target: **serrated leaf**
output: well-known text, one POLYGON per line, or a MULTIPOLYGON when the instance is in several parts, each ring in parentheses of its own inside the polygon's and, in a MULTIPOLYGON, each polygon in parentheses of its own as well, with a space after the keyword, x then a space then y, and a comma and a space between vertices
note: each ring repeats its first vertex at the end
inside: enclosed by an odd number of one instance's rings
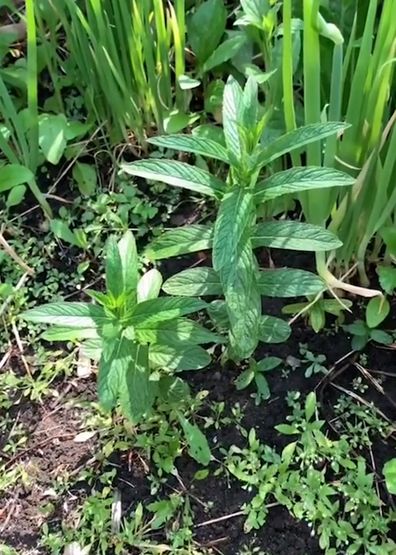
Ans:
POLYGON ((137 286, 138 278, 138 254, 135 239, 131 231, 126 231, 118 243, 118 247, 120 263, 120 271, 118 278, 122 285, 122 291, 128 295, 133 292, 134 292, 137 286))
POLYGON ((340 133, 349 127, 349 124, 338 122, 329 122, 327 123, 320 123, 310 124, 292 131, 274 140, 269 145, 265 145, 259 154, 257 160, 258 166, 262 167, 282 156, 295 150, 298 150, 314 142, 325 139, 327 137, 340 133))
POLYGON ((226 149, 220 144, 212 140, 194 135, 181 134, 179 135, 159 136, 148 139, 148 142, 157 146, 190 153, 219 160, 228 164, 229 162, 226 149))
POLYGON ((94 328, 102 326, 111 320, 106 315, 102 307, 80 302, 58 302, 56 303, 48 303, 24 312, 20 316, 25 320, 37 323, 52 324, 58 326, 73 328, 94 328))
POLYGON ((224 341, 222 337, 208 330, 194 321, 182 318, 161 322, 150 328, 144 328, 140 327, 136 332, 140 342, 157 343, 167 345, 177 345, 185 343, 190 344, 221 343, 224 341))
POLYGON ((135 346, 131 349, 130 342, 123 338, 115 338, 112 340, 104 341, 99 364, 98 380, 97 384, 99 401, 102 407, 107 411, 111 411, 116 405, 118 400, 122 382, 122 375, 128 371, 128 367, 134 354, 135 346))
POLYGON ((368 303, 366 307, 366 322, 369 328, 375 328, 381 324, 385 320, 388 315, 390 311, 390 304, 388 300, 384 297, 373 297, 368 303))
POLYGON ((196 224, 195 225, 185 226, 165 232, 151 242, 144 254, 151 260, 158 260, 171 257, 200 251, 210 249, 212 245, 213 229, 211 226, 196 224))
POLYGON ((241 139, 239 134, 238 121, 238 117, 243 99, 243 92, 237 81, 231 75, 228 79, 224 89, 222 117, 224 133, 228 152, 229 152, 230 160, 237 162, 241 157, 242 149, 241 139))
POLYGON ((207 305, 203 300, 195 299, 172 297, 162 297, 157 299, 151 299, 140 303, 135 307, 130 319, 131 324, 140 328, 148 327, 158 322, 170 320, 192 313, 197 312, 207 307, 207 305))
POLYGON ((216 67, 226 62, 236 56, 246 42, 247 41, 247 37, 245 33, 239 33, 227 39, 216 48, 209 57, 204 64, 203 69, 205 73, 216 67))
POLYGON ((105 275, 106 277, 106 289, 116 300, 123 294, 124 290, 123 270, 121 260, 120 252, 118 248, 118 244, 116 239, 114 236, 110 236, 107 242, 106 247, 105 275))
POLYGON ((284 298, 315 295, 320 292, 325 290, 326 286, 323 280, 318 276, 308 271, 296 269, 277 269, 273 270, 266 270, 259 273, 258 282, 258 287, 261 295, 272 297, 284 298))
POLYGON ((218 275, 212 268, 206 267, 198 267, 185 270, 173 276, 166 281, 163 286, 163 290, 169 295, 182 296, 218 296, 222 294, 222 287, 218 275))
POLYGON ((220 179, 206 171, 194 166, 181 162, 173 160, 149 159, 145 160, 139 160, 128 164, 125 163, 121 165, 121 170, 128 174, 151 180, 162 182, 176 187, 180 187, 213 197, 221 198, 225 190, 225 185, 220 179))
POLYGON ((0 193, 14 188, 25 183, 29 183, 30 181, 34 180, 34 174, 26 167, 21 165, 15 164, 7 164, 0 167, 0 193))
POLYGON ((225 31, 227 16, 227 12, 223 0, 206 0, 198 7, 189 22, 188 29, 188 38, 194 53, 201 65, 206 60, 215 49, 219 43, 225 31))
POLYGON ((160 292, 162 284, 163 279, 161 273, 157 269, 153 268, 141 277, 137 285, 137 302, 139 303, 151 299, 157 298, 160 292))
POLYGON ((96 328, 81 328, 75 329, 64 327, 58 326, 54 326, 45 331, 41 336, 44 340, 51 341, 77 341, 85 339, 95 339, 99 337, 98 333, 96 328))
POLYGON ((274 199, 285 194, 295 194, 304 191, 336 187, 350 186, 355 182, 354 178, 343 172, 332 168, 314 167, 296 167, 278 173, 258 183, 255 190, 255 202, 262 202, 274 199))
POLYGON ((260 324, 259 335, 260 342, 269 343, 280 343, 285 342, 289 338, 291 333, 291 329, 288 323, 281 319, 267 315, 262 317, 260 324))
POLYGON ((321 227, 306 223, 290 221, 272 221, 258 224, 252 234, 252 243, 254 248, 266 246, 265 247, 286 249, 318 252, 331 250, 339 248, 342 244, 336 236, 331 232, 321 227))
POLYGON ((383 290, 388 294, 392 295, 396 287, 396 268, 392 267, 384 266, 378 266, 377 271, 379 278, 380 284, 383 290))
POLYGON ((131 348, 131 353, 128 357, 128 364, 127 371, 121 375, 120 394, 120 403, 123 413, 134 422, 138 422, 143 416, 149 412, 154 402, 155 397, 158 390, 158 382, 150 380, 149 359, 149 350, 148 346, 135 344, 128 341, 129 348, 131 348))
POLYGON ((179 403, 186 399, 190 396, 190 390, 188 384, 178 376, 169 376, 161 379, 159 385, 161 397, 168 402, 173 403, 179 403))
POLYGON ((210 356, 205 349, 199 346, 187 344, 185 345, 163 345, 155 344, 150 347, 149 355, 150 363, 153 367, 176 371, 197 370, 206 367, 210 362, 210 356))
POLYGON ((183 416, 179 415, 179 419, 182 426, 189 449, 189 455, 199 463, 207 467, 211 459, 211 452, 206 437, 197 426, 190 423, 183 416))

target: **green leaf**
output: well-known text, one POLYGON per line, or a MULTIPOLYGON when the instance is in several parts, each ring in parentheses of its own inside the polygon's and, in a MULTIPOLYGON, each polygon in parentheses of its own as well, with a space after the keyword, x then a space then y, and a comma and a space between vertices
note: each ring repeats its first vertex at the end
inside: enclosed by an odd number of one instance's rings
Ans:
POLYGON ((309 144, 325 139, 327 137, 340 133, 349 127, 349 124, 338 122, 329 122, 327 123, 320 123, 310 124, 292 131, 276 139, 269 144, 264 146, 258 156, 257 162, 260 167, 266 165, 280 157, 293 151, 301 149, 309 144))
POLYGON ((394 341, 392 336, 386 332, 382 330, 381 330, 374 329, 370 331, 370 338, 378 343, 385 345, 389 345, 393 344, 394 341))
POLYGON ((255 375, 255 380, 256 386, 258 391, 259 399, 267 400, 270 398, 271 394, 268 382, 264 375, 260 373, 256 374, 255 375))
POLYGON ((56 237, 62 241, 81 248, 87 247, 85 234, 84 231, 82 238, 76 231, 72 231, 69 226, 66 222, 60 219, 51 219, 50 222, 50 228, 56 237))
POLYGON ((76 164, 74 165, 72 174, 75 181, 81 194, 87 197, 91 196, 95 193, 97 185, 97 175, 96 170, 94 166, 86 163, 76 162, 76 164))
POLYGON ((369 328, 375 328, 381 324, 385 320, 388 315, 390 311, 390 304, 388 300, 384 297, 373 297, 368 303, 366 307, 366 322, 369 328))
POLYGON ((394 226, 388 226, 380 229, 380 234, 389 252, 392 256, 396 256, 396 231, 394 226))
POLYGON ((0 167, 0 192, 6 191, 23 184, 28 183, 34 179, 34 174, 26 167, 21 165, 13 164, 7 164, 0 167))
POLYGON ((289 324, 285 321, 278 318, 267 315, 262 317, 260 325, 259 338, 261 342, 268 343, 281 343, 286 341, 290 337, 291 331, 289 324))
POLYGON ((258 183, 255 190, 255 202, 261 202, 271 200, 285 194, 295 194, 304 191, 335 187, 350 186, 355 182, 354 178, 343 172, 332 168, 314 167, 298 167, 277 173, 263 181, 258 183))
POLYGON ((106 248, 106 267, 105 271, 106 277, 106 289, 115 299, 119 299, 124 291, 124 285, 123 272, 120 253, 115 236, 110 236, 107 241, 106 248))
POLYGON ((226 304, 224 300, 215 300, 210 303, 207 308, 207 311, 212 321, 217 329, 224 330, 228 330, 229 326, 229 319, 226 304))
POLYGON ((363 336, 367 335, 368 331, 368 329, 365 323, 361 320, 358 320, 353 323, 348 325, 344 325, 343 328, 346 331, 354 335, 363 336))
POLYGON ((290 221, 272 221, 258 224, 252 235, 252 241, 254 248, 266 246, 265 247, 318 252, 323 251, 327 251, 339 248, 342 244, 336 236, 331 232, 319 226, 305 223, 290 221))
POLYGON ((227 12, 223 0, 206 0, 199 6, 190 20, 188 27, 188 39, 191 45, 193 51, 199 63, 202 64, 211 54, 215 50, 221 39, 226 29, 227 12))
POLYGON ((40 115, 38 126, 39 136, 39 145, 47 161, 54 165, 58 164, 65 151, 67 144, 66 131, 67 133, 67 120, 63 114, 55 115, 49 114, 40 115))
POLYGON ((237 164, 241 157, 242 151, 242 147, 238 124, 239 126, 238 118, 243 100, 243 92, 237 81, 231 75, 227 81, 226 85, 224 89, 222 119, 223 117, 223 126, 226 143, 229 154, 230 160, 233 164, 237 164))
POLYGON ((229 163, 226 149, 222 145, 215 141, 197 136, 184 134, 179 135, 161 136, 148 139, 148 142, 159 147, 172 149, 176 151, 180 151, 187 152, 219 160, 224 162, 227 164, 229 163))
POLYGON ((165 232, 155 239, 152 242, 146 249, 145 254, 150 260, 158 260, 171 257, 200 251, 210 249, 212 244, 213 228, 210 226, 197 224, 183 227, 182 227, 165 232))
POLYGON ((257 127, 259 103, 258 102, 258 85, 256 79, 249 77, 245 85, 243 92, 243 96, 240 113, 241 124, 246 131, 255 133, 257 127))
POLYGON ((126 294, 130 294, 136 290, 138 279, 138 256, 135 239, 131 231, 126 231, 118 244, 119 257, 121 265, 120 272, 117 279, 122 282, 122 289, 126 294))
POLYGON ((122 382, 122 375, 126 373, 134 353, 130 349, 129 343, 126 339, 117 337, 112 340, 106 341, 103 344, 102 352, 99 365, 98 382, 97 382, 99 402, 106 411, 111 411, 116 405, 118 400, 122 382))
POLYGON ((310 392, 306 398, 305 403, 305 417, 308 423, 310 421, 316 410, 317 404, 317 400, 315 392, 310 392))
POLYGON ((388 490, 392 495, 396 495, 396 457, 386 462, 383 468, 383 472, 388 490))
POLYGON ((198 267, 185 270, 171 277, 164 284, 163 289, 168 295, 183 296, 218 296, 222 294, 222 287, 218 275, 212 268, 206 267, 198 267))
POLYGON ((211 361, 210 357, 206 350, 199 346, 187 344, 171 345, 163 345, 155 344, 150 346, 149 357, 150 363, 153 367, 176 371, 197 370, 206 367, 211 361))
POLYGON ((248 387, 252 382, 255 376, 254 367, 254 365, 251 365, 239 375, 235 381, 235 385, 237 390, 242 390, 248 387))
POLYGON ((246 42, 247 41, 247 37, 245 33, 239 33, 229 38, 219 45, 216 50, 214 50, 204 64, 203 69, 206 72, 226 62, 236 56, 246 42))
POLYGON ((320 330, 324 329, 326 321, 325 312, 322 303, 315 303, 309 311, 309 322, 311 326, 315 333, 319 333, 320 330))
POLYGON ((157 298, 160 292, 162 284, 163 279, 161 273, 157 269, 153 268, 141 277, 137 285, 137 302, 139 303, 151 299, 157 298))
POLYGON ((277 269, 273 270, 266 270, 259 273, 258 282, 258 287, 261 294, 265 296, 283 298, 315 295, 320 292, 325 290, 326 286, 323 280, 318 276, 308 271, 296 269, 277 269))
POLYGON ((159 385, 161 397, 167 402, 176 404, 189 398, 190 396, 190 390, 188 384, 178 376, 169 376, 160 379, 159 385))
POLYGON ((284 435, 294 435, 299 433, 298 428, 297 430, 294 426, 286 424, 281 424, 274 427, 279 432, 284 435))
POLYGON ((180 75, 178 78, 178 84, 181 90, 190 90, 200 86, 201 82, 199 80, 189 77, 191 76, 185 75, 180 75))
POLYGON ((180 187, 210 196, 220 198, 225 190, 225 184, 218 178, 206 171, 194 166, 182 162, 171 160, 149 159, 136 161, 128 164, 125 163, 121 165, 121 170, 128 174, 151 180, 159 181, 176 187, 180 187))
POLYGON ((178 416, 184 432, 189 449, 190 456, 199 463, 206 466, 210 463, 211 457, 211 452, 206 437, 197 426, 190 423, 180 413, 178 416))
POLYGON ((162 298, 152 299, 139 303, 134 309, 130 319, 131 324, 140 328, 147 328, 158 322, 170 320, 192 313, 197 312, 207 307, 207 305, 204 301, 197 299, 193 299, 173 297, 160 297, 162 298))
POLYGON ((23 200, 25 196, 26 192, 27 189, 25 185, 17 185, 11 189, 7 197, 6 203, 6 207, 9 208, 19 205, 23 200))
POLYGON ((102 307, 80 302, 59 302, 53 303, 45 304, 22 313, 21 317, 25 320, 37 323, 51 324, 64 327, 73 328, 94 328, 103 326, 106 323, 111 321, 106 315, 102 307))
POLYGON ((173 110, 165 112, 163 120, 163 127, 165 132, 171 134, 178 133, 187 127, 196 117, 189 115, 178 110, 173 110))
POLYGON ((223 282, 222 274, 229 274, 230 268, 234 265, 239 254, 239 248, 249 230, 249 226, 252 220, 253 204, 252 195, 241 188, 237 188, 223 196, 220 206, 214 228, 213 249, 213 264, 215 271, 219 273, 221 282, 223 282))
POLYGON ((136 332, 140 342, 145 343, 156 343, 168 345, 179 345, 182 343, 196 344, 215 343, 220 343, 224 342, 222 337, 211 332, 194 321, 182 318, 161 322, 150 328, 139 328, 136 332))
POLYGON ((377 267, 377 272, 379 277, 379 281, 382 288, 387 294, 392 295, 396 287, 396 268, 392 267, 384 266, 377 267))
POLYGON ((267 372, 272 370, 276 368, 281 365, 283 361, 279 357, 269 356, 256 363, 256 372, 267 372))
POLYGON ((154 402, 155 397, 158 391, 158 382, 150 380, 149 359, 149 351, 148 346, 140 345, 126 341, 131 353, 127 356, 128 364, 127 371, 122 373, 120 393, 120 404, 124 414, 134 422, 140 421, 143 416, 149 412, 154 402))
POLYGON ((351 345, 353 350, 355 351, 359 351, 364 349, 364 348, 367 344, 370 338, 370 337, 368 333, 367 332, 364 336, 358 335, 354 335, 352 338, 351 345))
POLYGON ((97 339, 99 336, 96 328, 83 328, 75 329, 64 327, 58 326, 54 326, 45 331, 41 336, 44 340, 51 341, 78 341, 88 339, 97 339))

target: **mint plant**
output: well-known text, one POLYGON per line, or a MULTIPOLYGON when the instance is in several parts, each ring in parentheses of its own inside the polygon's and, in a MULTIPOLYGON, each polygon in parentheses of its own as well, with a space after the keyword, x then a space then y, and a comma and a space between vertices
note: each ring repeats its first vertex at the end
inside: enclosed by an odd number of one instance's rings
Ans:
POLYGON ((226 146, 213 140, 191 135, 174 135, 150 138, 149 142, 156 146, 181 151, 218 160, 230 167, 225 181, 207 171, 180 161, 159 159, 141 160, 121 165, 122 172, 184 188, 214 198, 218 205, 215 224, 185 226, 165 233, 150 245, 146 253, 153 260, 195 252, 205 249, 212 249, 213 268, 193 268, 173 277, 165 286, 167 293, 189 296, 201 295, 224 296, 229 328, 229 352, 234 361, 250 357, 260 341, 271 341, 277 327, 284 332, 276 334, 279 340, 287 339, 290 331, 286 323, 278 319, 262 315, 261 295, 287 297, 316 295, 325 289, 325 283, 318 277, 306 271, 281 269, 260 272, 254 249, 265 247, 312 251, 326 251, 338 248, 341 244, 335 235, 321 227, 293 221, 260 221, 263 204, 282 195, 323 188, 351 185, 354 179, 344 173, 331 168, 313 167, 297 167, 272 175, 264 174, 264 168, 283 155, 335 134, 347 127, 342 123, 313 124, 293 131, 270 142, 261 141, 269 113, 260 114, 257 83, 249 78, 243 91, 235 79, 230 76, 224 89, 222 118, 226 146))
MULTIPOLYGON (((135 241, 131 232, 126 232, 118 243, 114 236, 108 240, 106 260, 106 292, 87 291, 94 303, 78 302, 61 302, 45 304, 22 313, 21 317, 28 321, 52 325, 43 335, 44 339, 51 341, 82 341, 86 351, 92 358, 99 357, 98 394, 101 405, 108 410, 113 410, 119 403, 125 416, 137 422, 150 411, 156 398, 160 396, 166 400, 177 400, 185 391, 183 383, 173 374, 184 370, 204 368, 211 361, 208 353, 199 345, 211 342, 222 342, 221 337, 207 330, 195 322, 183 317, 206 308, 206 303, 198 299, 188 299, 181 297, 158 297, 162 283, 162 275, 154 268, 139 277, 138 258, 135 241)), ((187 435, 193 433, 184 417, 180 416, 180 422, 187 435)))

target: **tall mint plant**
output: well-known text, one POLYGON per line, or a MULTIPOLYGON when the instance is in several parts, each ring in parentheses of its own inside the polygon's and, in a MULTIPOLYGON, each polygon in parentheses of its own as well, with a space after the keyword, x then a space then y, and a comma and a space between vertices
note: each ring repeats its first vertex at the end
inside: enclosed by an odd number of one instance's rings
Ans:
MULTIPOLYGON (((128 231, 118 243, 113 236, 108 240, 106 262, 106 292, 87 291, 95 303, 77 302, 58 302, 43 305, 24 312, 21 317, 28 321, 52 325, 42 336, 49 341, 80 341, 90 358, 99 358, 98 393, 101 406, 110 411, 119 404, 125 416, 137 422, 150 411, 156 398, 159 397, 167 401, 177 400, 185 391, 185 385, 174 373, 186 370, 203 368, 210 363, 210 355, 199 345, 214 342, 221 342, 222 338, 184 316, 206 308, 206 303, 198 299, 188 299, 180 297, 158 297, 162 283, 162 276, 155 268, 139 277, 138 266, 138 256, 133 235, 128 231)), ((189 427, 181 416, 182 428, 189 427)))
POLYGON ((222 119, 226 146, 214 141, 190 135, 175 135, 151 138, 150 142, 156 146, 190 153, 218 160, 229 167, 225 182, 217 175, 183 162, 159 159, 142 160, 122 165, 122 170, 130 174, 184 188, 212 197, 217 201, 218 209, 215 223, 182 227, 165 233, 152 243, 146 253, 154 260, 198 251, 204 249, 212 249, 213 268, 195 268, 172 278, 165 286, 167 290, 183 295, 224 295, 229 331, 229 354, 235 360, 251 357, 259 341, 285 340, 290 332, 286 322, 262 314, 261 296, 285 296, 314 295, 325 289, 325 283, 315 275, 299 270, 276 270, 261 272, 254 252, 256 248, 267 247, 311 251, 326 251, 338 248, 341 244, 334 234, 318 226, 292 221, 261 221, 259 214, 263 204, 284 194, 323 188, 347 186, 353 184, 353 178, 333 168, 311 167, 297 167, 272 175, 264 168, 281 156, 339 132, 345 128, 344 124, 336 122, 310 125, 293 131, 271 142, 261 142, 268 114, 260 114, 257 84, 251 77, 243 90, 235 79, 230 76, 224 90, 222 119))

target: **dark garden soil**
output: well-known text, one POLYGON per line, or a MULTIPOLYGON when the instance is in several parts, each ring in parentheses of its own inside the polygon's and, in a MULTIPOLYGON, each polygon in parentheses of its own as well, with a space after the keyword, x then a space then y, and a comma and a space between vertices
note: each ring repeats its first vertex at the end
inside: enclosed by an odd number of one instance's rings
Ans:
MULTIPOLYGON (((64 401, 75 398, 93 400, 94 394, 94 380, 70 379, 66 382, 57 384, 59 396, 49 400, 43 405, 18 405, 10 414, 29 429, 29 439, 25 449, 7 462, 8 467, 21 462, 33 483, 29 486, 20 485, 13 489, 13 496, 5 496, 0 502, 0 520, 1 540, 19 550, 37 548, 41 524, 47 522, 51 531, 59 529, 60 521, 66 519, 75 505, 82 499, 88 489, 87 484, 79 482, 60 500, 55 501, 55 512, 48 518, 43 513, 44 506, 52 501, 51 485, 54 479, 67 473, 70 481, 84 468, 95 468, 96 438, 82 443, 72 441, 78 432, 79 410, 64 401)), ((285 379, 273 372, 268 375, 272 394, 269 402, 256 407, 250 391, 237 392, 232 382, 237 375, 236 369, 214 365, 209 369, 186 376, 194 391, 208 390, 210 401, 225 401, 227 408, 239 402, 245 414, 242 424, 246 429, 255 428, 259 438, 280 450, 288 441, 274 430, 275 425, 284 422, 289 411, 285 401, 286 392, 293 390, 306 394, 316 387, 322 406, 322 416, 330 422, 333 416, 332 408, 339 393, 338 386, 350 390, 352 381, 361 371, 355 368, 353 355, 338 363, 349 351, 349 340, 341 333, 330 332, 317 335, 300 322, 295 327, 292 337, 287 344, 264 346, 258 356, 271 354, 283 357, 298 356, 298 343, 307 343, 311 351, 326 355, 332 372, 325 380, 318 378, 306 379, 301 370, 295 369, 285 379)), ((204 481, 193 481, 193 477, 198 468, 192 459, 184 456, 177 464, 180 478, 191 498, 195 514, 195 538, 199 545, 213 547, 215 553, 234 555, 254 536, 256 544, 271 555, 314 555, 322 553, 308 526, 295 521, 281 506, 271 509, 266 523, 262 529, 247 537, 243 530, 243 517, 231 517, 250 496, 235 481, 230 483, 223 477, 214 477, 212 473, 204 481), (227 517, 212 524, 207 521, 227 517), (211 510, 205 510, 209 503, 211 510)), ((394 351, 370 346, 367 350, 367 374, 361 376, 370 387, 362 396, 369 401, 374 401, 377 407, 390 418, 395 415, 396 387, 396 367, 394 351), (385 394, 381 394, 375 384, 380 375, 385 394)), ((120 456, 115 453, 111 460, 117 471, 114 484, 121 492, 123 506, 126 516, 139 501, 145 504, 152 501, 144 467, 124 455, 120 456)), ((243 440, 233 425, 208 434, 215 455, 218 447, 228 447, 233 444, 243 444, 243 440)), ((394 455, 394 446, 378 439, 372 453, 376 469, 379 475, 384 462, 394 455)), ((334 429, 329 425, 329 434, 335 434, 334 429)))

